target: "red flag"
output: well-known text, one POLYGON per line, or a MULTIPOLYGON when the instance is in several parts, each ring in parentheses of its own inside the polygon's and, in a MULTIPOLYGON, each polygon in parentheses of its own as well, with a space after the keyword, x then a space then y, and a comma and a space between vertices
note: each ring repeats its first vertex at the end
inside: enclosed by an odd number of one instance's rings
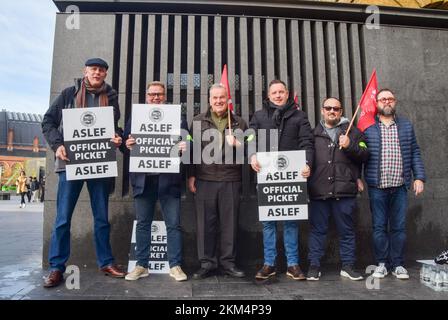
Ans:
POLYGON ((371 77, 365 90, 362 96, 359 104, 361 111, 357 125, 358 129, 363 132, 369 127, 375 123, 375 116, 377 112, 376 96, 378 91, 377 79, 376 74, 376 70, 373 70, 371 77))
POLYGON ((295 92, 294 95, 294 102, 297 106, 299 102, 299 101, 297 92, 295 92))
POLYGON ((223 68, 220 84, 226 88, 228 96, 228 108, 232 113, 234 112, 233 103, 232 104, 230 89, 228 80, 227 69, 227 65, 225 64, 223 68))

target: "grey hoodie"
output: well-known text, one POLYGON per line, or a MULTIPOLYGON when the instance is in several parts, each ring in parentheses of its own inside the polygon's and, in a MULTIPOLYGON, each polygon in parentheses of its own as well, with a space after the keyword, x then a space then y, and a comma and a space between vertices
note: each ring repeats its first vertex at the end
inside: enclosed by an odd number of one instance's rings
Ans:
POLYGON ((341 117, 340 121, 335 127, 331 128, 326 127, 325 122, 323 119, 320 122, 322 126, 330 137, 334 144, 335 143, 337 142, 336 139, 341 131, 339 127, 343 124, 348 123, 349 123, 349 120, 347 118, 343 117, 341 117))

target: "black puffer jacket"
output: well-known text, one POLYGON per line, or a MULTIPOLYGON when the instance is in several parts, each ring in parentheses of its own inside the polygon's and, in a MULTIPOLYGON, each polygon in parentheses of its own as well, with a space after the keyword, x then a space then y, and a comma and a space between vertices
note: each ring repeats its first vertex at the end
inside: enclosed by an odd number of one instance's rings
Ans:
MULTIPOLYGON (((308 183, 309 187, 310 198, 315 200, 342 197, 352 197, 356 196, 358 192, 356 180, 361 177, 361 164, 367 161, 369 154, 363 135, 357 128, 353 127, 349 133, 350 143, 348 148, 340 150, 338 143, 333 143, 330 137, 325 130, 320 122, 313 131, 315 144, 314 165, 311 176, 308 183)), ((349 124, 345 123, 340 126, 341 130, 335 141, 339 141, 340 134, 345 134, 349 124)))
MULTIPOLYGON (((309 122, 306 113, 294 106, 286 111, 279 127, 278 128, 272 118, 274 111, 269 105, 269 100, 266 100, 263 104, 263 109, 255 112, 252 117, 249 126, 256 131, 258 137, 258 129, 278 129, 278 151, 283 151, 306 150, 306 155, 307 163, 312 169, 312 163, 314 150, 312 130, 309 122)), ((276 145, 269 141, 269 133, 266 134, 267 142, 266 151, 277 151, 274 147, 276 145)), ((284 108, 287 108, 294 104, 293 100, 290 98, 284 108)), ((260 146, 258 146, 258 150, 260 150, 260 146)), ((257 143, 259 143, 258 138, 257 143)))

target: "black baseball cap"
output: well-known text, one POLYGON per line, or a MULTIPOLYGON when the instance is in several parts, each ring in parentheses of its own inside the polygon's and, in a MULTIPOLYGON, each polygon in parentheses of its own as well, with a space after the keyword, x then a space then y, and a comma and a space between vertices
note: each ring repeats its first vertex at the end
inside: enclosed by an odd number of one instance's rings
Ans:
POLYGON ((103 67, 107 70, 109 67, 106 61, 100 58, 90 58, 85 62, 85 66, 98 66, 103 67))

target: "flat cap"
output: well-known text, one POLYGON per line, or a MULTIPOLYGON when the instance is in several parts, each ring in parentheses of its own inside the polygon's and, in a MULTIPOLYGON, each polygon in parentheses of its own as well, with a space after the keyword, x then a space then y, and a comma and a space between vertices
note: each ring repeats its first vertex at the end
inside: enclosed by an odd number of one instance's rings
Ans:
POLYGON ((85 66, 98 66, 103 67, 107 70, 109 67, 106 61, 100 58, 90 58, 85 62, 85 66))

